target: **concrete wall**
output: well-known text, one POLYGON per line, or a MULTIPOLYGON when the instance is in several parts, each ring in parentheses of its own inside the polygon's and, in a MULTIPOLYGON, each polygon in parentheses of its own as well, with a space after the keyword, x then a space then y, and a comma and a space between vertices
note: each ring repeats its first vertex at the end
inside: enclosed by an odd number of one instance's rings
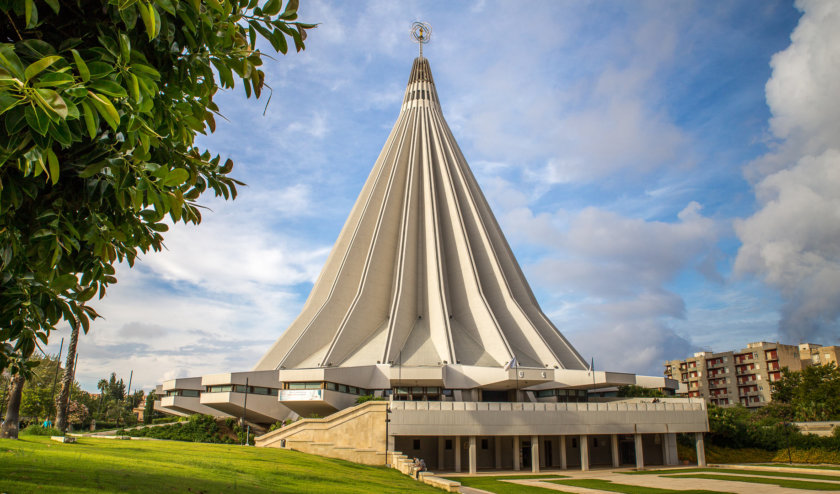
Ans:
POLYGON ((674 400, 657 403, 621 402, 603 403, 515 403, 451 402, 391 402, 391 434, 401 436, 469 436, 556 435, 708 432, 708 425, 705 405, 702 400, 674 400))
POLYGON ((323 419, 303 419, 285 427, 256 438, 256 446, 282 448, 294 450, 371 465, 384 465, 386 444, 386 412, 389 402, 381 401, 371 401, 354 407, 349 408, 323 419))

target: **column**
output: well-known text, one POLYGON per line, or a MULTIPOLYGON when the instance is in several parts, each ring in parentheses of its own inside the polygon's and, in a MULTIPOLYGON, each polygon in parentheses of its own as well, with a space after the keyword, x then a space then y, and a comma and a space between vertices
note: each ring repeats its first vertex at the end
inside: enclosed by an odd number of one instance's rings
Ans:
POLYGON ((521 462, 520 455, 520 440, 519 436, 514 436, 513 445, 513 466, 515 471, 519 471, 521 467, 520 466, 521 462))
POLYGON ((617 434, 611 434, 611 442, 612 464, 613 468, 617 468, 620 467, 619 448, 619 442, 617 434))
POLYGON ((662 465, 665 466, 669 464, 669 460, 670 450, 668 442, 668 433, 661 433, 660 436, 661 447, 662 461, 662 465))
POLYGON ((461 472, 461 436, 456 436, 454 445, 455 461, 455 472, 461 472))
POLYGON ((679 464, 677 444, 676 441, 676 433, 669 433, 665 435, 668 442, 669 456, 667 461, 667 465, 677 465, 679 464))
POLYGON ((559 436, 559 440, 560 462, 561 469, 566 470, 567 468, 567 459, 566 440, 566 436, 559 436))
POLYGON ((438 464, 437 469, 440 471, 444 471, 445 443, 445 437, 439 435, 438 440, 438 464))
POLYGON ((644 464, 643 443, 642 434, 636 433, 634 435, 635 445, 636 467, 639 471, 644 469, 644 464))
POLYGON ((470 436, 469 439, 469 474, 475 474, 477 470, 477 455, 476 436, 470 436))
POLYGON ((696 450, 697 454, 698 467, 706 467, 705 449, 704 444, 703 432, 696 432, 695 435, 696 450))
POLYGON ((540 470, 540 464, 539 441, 539 436, 533 435, 535 436, 531 436, 531 463, 533 473, 538 473, 540 470))
POLYGON ((590 466, 589 464, 588 437, 587 435, 580 435, 579 440, 581 463, 581 471, 588 471, 590 466))
POLYGON ((501 436, 495 436, 494 440, 495 442, 494 446, 495 460, 495 467, 498 471, 502 469, 502 452, 501 447, 502 445, 501 436))

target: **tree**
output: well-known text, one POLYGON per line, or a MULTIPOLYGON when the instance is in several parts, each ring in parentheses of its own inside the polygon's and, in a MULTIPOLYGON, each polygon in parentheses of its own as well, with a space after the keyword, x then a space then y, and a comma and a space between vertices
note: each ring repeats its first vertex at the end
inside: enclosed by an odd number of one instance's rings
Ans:
POLYGON ((800 371, 790 371, 784 368, 780 379, 772 383, 772 399, 781 403, 790 404, 795 420, 806 421, 817 421, 836 420, 840 419, 840 370, 833 362, 828 364, 810 366, 800 371))
POLYGON ((13 376, 11 380, 8 402, 5 418, 0 429, 0 438, 6 438, 17 439, 19 431, 19 411, 23 388, 25 383, 24 374, 20 373, 13 376))
POLYGON ((68 424, 67 418, 70 395, 70 390, 74 380, 77 357, 76 349, 78 341, 79 331, 78 325, 71 327, 71 336, 66 357, 65 367, 61 383, 61 389, 56 404, 56 417, 55 426, 62 434, 66 431, 68 424))
POLYGON ((75 330, 87 331, 97 312, 87 304, 94 296, 104 297, 108 286, 116 282, 114 263, 125 261, 131 267, 138 254, 160 250, 168 222, 200 223, 199 197, 208 190, 227 199, 236 197, 238 181, 229 176, 234 164, 194 145, 196 133, 213 132, 219 109, 212 99, 219 88, 232 88, 240 80, 247 94, 259 98, 265 86, 262 52, 255 47, 259 37, 268 40, 274 50, 286 54, 288 35, 298 51, 304 48, 306 30, 316 26, 297 22, 298 0, 269 0, 260 7, 257 0, 139 0, 115 1, 0 0, 0 253, 0 368, 27 377, 31 370, 27 363, 38 342, 47 343, 51 329, 64 319, 75 330))
POLYGON ((152 423, 155 411, 154 410, 154 403, 157 398, 154 390, 146 396, 145 406, 143 415, 144 423, 146 424, 150 424, 152 423))
POLYGON ((664 393, 658 389, 650 388, 634 385, 624 385, 618 387, 617 396, 622 397, 665 397, 664 393))
POLYGON ((46 343, 51 329, 62 320, 86 331, 97 312, 86 303, 95 296, 104 297, 107 286, 116 282, 114 263, 125 261, 131 266, 139 253, 161 250, 166 216, 173 222, 200 223, 198 197, 208 189, 225 198, 235 198, 237 181, 229 176, 234 164, 193 145, 196 133, 214 132, 218 108, 212 99, 219 88, 232 88, 240 80, 248 96, 260 96, 265 85, 262 52, 256 48, 257 38, 266 38, 277 52, 287 53, 287 35, 301 51, 309 24, 295 22, 299 0, 288 0, 281 14, 282 0, 269 0, 259 8, 257 0, 123 1, 0 0, 0 249, 0 369, 9 368, 12 374, 26 371, 25 360, 32 354, 37 340, 46 343))

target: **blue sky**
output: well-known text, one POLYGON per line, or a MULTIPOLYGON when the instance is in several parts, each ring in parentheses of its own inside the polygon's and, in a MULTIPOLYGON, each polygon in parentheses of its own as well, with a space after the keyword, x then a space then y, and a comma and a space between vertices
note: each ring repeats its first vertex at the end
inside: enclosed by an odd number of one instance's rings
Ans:
MULTIPOLYGON (((433 26, 432 41, 426 48, 445 115, 545 312, 586 358, 606 369, 660 375, 664 359, 685 357, 696 351, 738 348, 757 340, 838 344, 840 306, 840 151, 840 111, 836 96, 840 83, 840 9, 836 2, 766 1, 538 2, 302 2, 301 19, 322 24, 310 34, 305 52, 276 57, 264 67, 274 94, 264 116, 265 100, 247 100, 241 88, 219 94, 217 101, 228 120, 199 144, 235 161, 234 175, 249 184, 235 201, 202 200, 210 208, 199 228, 178 226, 167 235, 167 251, 146 256, 135 269, 119 268, 119 282, 96 307, 104 316, 82 340, 77 378, 88 389, 113 370, 125 378, 134 369, 134 386, 149 388, 162 379, 250 368, 297 314, 398 114, 405 85, 417 47, 407 36, 412 20, 424 20, 433 26)), ((49 349, 56 351, 63 329, 54 336, 49 349)))

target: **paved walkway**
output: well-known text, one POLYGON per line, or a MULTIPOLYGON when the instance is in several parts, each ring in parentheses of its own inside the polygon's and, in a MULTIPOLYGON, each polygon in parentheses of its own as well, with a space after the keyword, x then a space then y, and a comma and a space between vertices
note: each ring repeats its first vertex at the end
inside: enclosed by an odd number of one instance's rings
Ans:
MULTIPOLYGON (((597 494, 610 492, 605 491, 550 483, 549 480, 576 479, 596 479, 609 481, 618 484, 626 484, 638 486, 679 490, 702 489, 718 492, 727 492, 739 494, 753 494, 757 492, 764 494, 790 494, 791 489, 774 485, 698 478, 678 478, 655 475, 629 475, 620 472, 629 472, 635 469, 626 468, 622 469, 597 469, 584 472, 579 470, 545 471, 536 474, 517 471, 487 471, 478 473, 474 476, 521 476, 521 480, 517 479, 501 480, 508 483, 525 485, 578 494, 597 494), (538 475, 551 475, 558 474, 556 478, 532 478, 538 475)), ((785 478, 791 480, 837 483, 840 487, 840 470, 820 470, 809 468, 771 467, 748 465, 715 465, 723 468, 732 469, 755 470, 770 472, 790 472, 814 474, 836 477, 837 480, 825 480, 785 478)), ((483 494, 487 491, 462 486, 461 492, 469 494, 483 494)), ((458 480, 458 476, 469 476, 462 473, 441 473, 437 476, 458 480)), ((823 493, 826 491, 802 489, 796 489, 792 492, 799 494, 823 493)), ((740 475, 751 476, 746 470, 743 474, 727 472, 722 474, 729 475, 740 475)), ((686 466, 661 468, 680 470, 686 466)), ((775 477, 762 475, 762 479, 775 477)))

